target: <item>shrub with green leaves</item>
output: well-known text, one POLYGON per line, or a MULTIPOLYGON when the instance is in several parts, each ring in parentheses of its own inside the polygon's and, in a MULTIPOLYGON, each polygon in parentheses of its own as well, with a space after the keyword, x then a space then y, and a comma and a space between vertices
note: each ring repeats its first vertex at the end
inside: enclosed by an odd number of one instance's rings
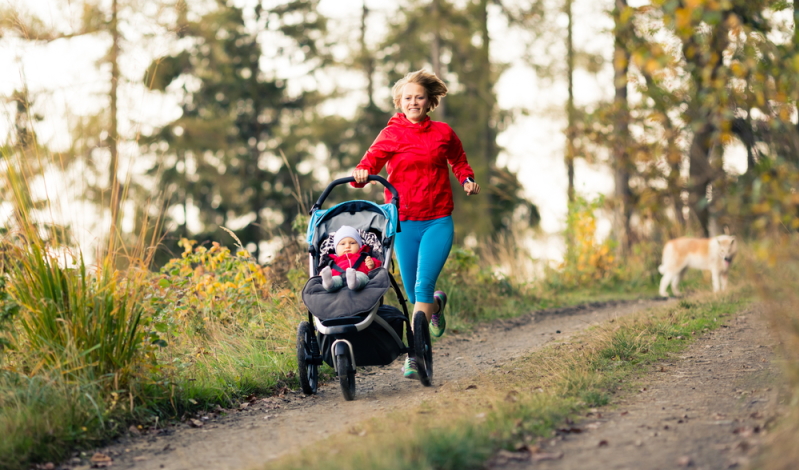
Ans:
POLYGON ((171 415, 183 409, 230 403, 237 397, 255 393, 265 393, 290 378, 296 366, 292 355, 285 353, 292 349, 300 316, 297 292, 279 287, 270 280, 270 268, 259 265, 246 250, 242 249, 235 253, 214 241, 210 247, 198 246, 195 241, 183 239, 179 244, 185 249, 180 258, 172 259, 156 274, 149 279, 149 290, 146 306, 154 319, 153 328, 161 335, 157 355, 157 368, 152 371, 147 395, 158 398, 150 406, 161 409, 167 403, 167 414, 171 415))
POLYGON ((20 308, 11 298, 7 291, 6 286, 7 282, 2 270, 0 268, 0 356, 3 350, 10 344, 7 336, 11 321, 20 308))
POLYGON ((269 268, 259 265, 245 249, 234 254, 227 248, 214 241, 210 248, 196 246, 196 241, 183 239, 179 244, 185 249, 181 257, 170 260, 150 281, 149 306, 158 322, 157 327, 165 332, 166 322, 171 325, 190 326, 195 333, 201 333, 209 322, 216 322, 229 327, 260 328, 275 334, 281 333, 287 325, 285 311, 297 311, 296 294, 287 290, 277 289, 269 279, 269 268))

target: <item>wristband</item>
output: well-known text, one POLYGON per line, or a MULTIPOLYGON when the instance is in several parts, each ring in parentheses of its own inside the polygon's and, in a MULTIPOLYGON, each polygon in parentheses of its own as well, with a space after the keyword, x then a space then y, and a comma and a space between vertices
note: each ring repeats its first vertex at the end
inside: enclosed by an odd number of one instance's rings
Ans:
POLYGON ((465 185, 467 183, 473 183, 475 182, 473 178, 469 177, 467 177, 462 183, 462 185, 465 185))

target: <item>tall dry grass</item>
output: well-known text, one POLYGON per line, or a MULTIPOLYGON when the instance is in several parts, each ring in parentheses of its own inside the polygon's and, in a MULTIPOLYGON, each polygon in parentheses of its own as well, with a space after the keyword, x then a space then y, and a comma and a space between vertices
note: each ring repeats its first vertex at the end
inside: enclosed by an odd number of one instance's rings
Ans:
POLYGON ((771 434, 765 452, 755 465, 756 468, 779 470, 795 469, 799 460, 799 448, 796 444, 799 440, 799 236, 795 233, 783 234, 763 238, 751 244, 743 253, 747 278, 757 289, 764 304, 772 326, 772 331, 778 341, 788 389, 787 413, 771 434))
POLYGON ((64 458, 74 447, 95 444, 125 428, 124 423, 134 408, 134 381, 152 364, 154 332, 146 329, 150 319, 145 309, 148 243, 141 242, 125 251, 115 249, 116 232, 109 235, 110 242, 95 264, 89 266, 80 250, 73 246, 69 228, 56 223, 51 210, 58 195, 48 192, 43 199, 36 199, 31 189, 41 174, 32 164, 41 169, 51 157, 35 150, 30 152, 5 153, 0 180, 4 201, 12 206, 12 217, 6 221, 0 240, 0 273, 2 288, 0 307, 5 320, 0 327, 3 348, 0 352, 0 432, 4 436, 0 445, 0 468, 28 468, 33 463, 64 458), (128 267, 123 272, 117 268, 122 264, 128 267))
POLYGON ((147 351, 143 300, 146 290, 146 259, 137 253, 132 257, 140 262, 123 272, 117 269, 119 253, 109 250, 95 266, 87 266, 82 253, 64 243, 68 235, 63 227, 44 224, 34 213, 24 165, 11 159, 5 170, 6 185, 11 194, 14 213, 12 229, 1 239, 3 257, 2 274, 5 278, 8 295, 19 308, 14 323, 14 331, 7 337, 9 353, 7 360, 7 370, 33 376, 40 370, 56 371, 72 379, 85 378, 90 381, 106 380, 117 389, 124 388, 133 370, 147 351))

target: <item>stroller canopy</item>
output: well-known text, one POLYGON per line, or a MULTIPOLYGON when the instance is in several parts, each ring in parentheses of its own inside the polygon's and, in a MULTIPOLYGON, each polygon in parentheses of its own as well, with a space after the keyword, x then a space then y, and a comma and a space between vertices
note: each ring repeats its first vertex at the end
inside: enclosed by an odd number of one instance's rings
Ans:
POLYGON ((396 206, 392 204, 377 204, 371 201, 359 200, 354 200, 341 203, 328 209, 318 209, 311 214, 306 239, 310 246, 319 248, 322 241, 342 226, 346 225, 366 231, 371 229, 379 231, 382 235, 381 243, 391 238, 396 234, 398 222, 398 214, 396 206))

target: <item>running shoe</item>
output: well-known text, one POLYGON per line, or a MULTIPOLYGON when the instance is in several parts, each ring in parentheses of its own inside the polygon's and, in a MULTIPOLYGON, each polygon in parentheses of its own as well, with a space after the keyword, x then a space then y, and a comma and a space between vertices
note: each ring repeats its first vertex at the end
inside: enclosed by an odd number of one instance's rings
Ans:
POLYGON ((420 378, 418 372, 418 367, 415 358, 407 357, 402 369, 405 378, 419 380, 420 378))
POLYGON ((430 332, 433 336, 438 337, 442 336, 446 329, 446 320, 444 312, 447 301, 447 295, 442 291, 435 291, 434 296, 439 305, 439 311, 432 315, 430 323, 430 332))

